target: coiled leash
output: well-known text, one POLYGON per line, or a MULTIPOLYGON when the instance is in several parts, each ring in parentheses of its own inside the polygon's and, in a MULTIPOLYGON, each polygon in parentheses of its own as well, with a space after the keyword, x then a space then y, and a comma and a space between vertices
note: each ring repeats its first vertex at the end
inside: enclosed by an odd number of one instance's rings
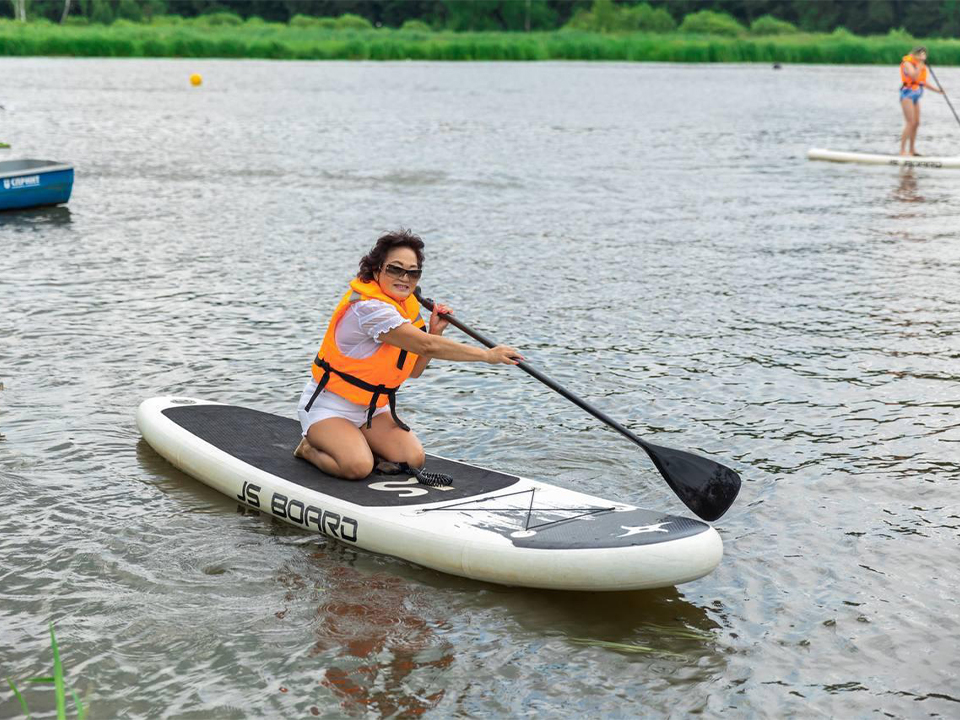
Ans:
POLYGON ((447 474, 436 472, 426 471, 421 468, 414 468, 406 463, 394 463, 386 461, 381 461, 376 465, 376 470, 381 473, 387 475, 408 474, 416 477, 419 483, 425 485, 432 487, 450 487, 453 483, 453 478, 447 474))

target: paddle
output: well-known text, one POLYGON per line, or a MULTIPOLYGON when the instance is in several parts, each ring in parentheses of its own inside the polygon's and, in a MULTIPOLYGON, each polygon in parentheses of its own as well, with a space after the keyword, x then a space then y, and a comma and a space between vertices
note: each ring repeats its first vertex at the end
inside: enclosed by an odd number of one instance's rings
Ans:
MULTIPOLYGON (((528 362, 520 361, 518 367, 639 446, 645 451, 670 487, 686 506, 701 518, 710 521, 718 519, 729 509, 739 492, 741 481, 737 473, 730 468, 706 458, 684 451, 652 444, 642 439, 616 421, 534 368, 528 362)), ((443 317, 463 332, 489 348, 496 347, 495 343, 467 326, 452 315, 444 313, 443 317)), ((417 287, 414 292, 417 299, 428 309, 432 311, 435 303, 422 295, 417 287)))
POLYGON ((937 84, 947 103, 953 113, 956 120, 960 125, 960 117, 957 113, 953 106, 942 85, 936 76, 932 67, 928 62, 927 66, 934 80, 937 84))

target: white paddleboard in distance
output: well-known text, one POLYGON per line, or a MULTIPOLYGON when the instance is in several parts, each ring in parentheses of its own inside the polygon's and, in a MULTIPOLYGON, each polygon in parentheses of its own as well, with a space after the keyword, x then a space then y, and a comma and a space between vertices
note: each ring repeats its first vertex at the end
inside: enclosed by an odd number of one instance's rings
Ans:
POLYGON ((448 474, 455 480, 450 488, 435 488, 420 484, 415 477, 374 473, 359 482, 327 476, 311 464, 292 455, 302 432, 298 421, 255 410, 191 398, 158 397, 143 401, 137 412, 137 423, 145 441, 177 468, 236 501, 312 532, 317 532, 359 548, 396 557, 457 576, 506 585, 567 590, 610 591, 668 587, 700 578, 715 569, 722 556, 722 541, 714 528, 700 520, 670 515, 443 458, 427 455, 426 470, 448 474))
POLYGON ((808 159, 844 163, 870 164, 909 167, 960 169, 960 156, 907 156, 838 151, 817 148, 813 148, 808 151, 808 159))

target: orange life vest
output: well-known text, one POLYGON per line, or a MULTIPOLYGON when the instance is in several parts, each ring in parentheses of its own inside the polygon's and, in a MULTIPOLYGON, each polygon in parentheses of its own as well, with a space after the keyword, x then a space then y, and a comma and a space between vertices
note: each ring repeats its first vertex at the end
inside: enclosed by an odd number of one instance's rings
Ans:
POLYGON ((320 348, 313 362, 312 373, 318 385, 306 408, 308 412, 319 393, 325 388, 353 403, 368 406, 367 427, 371 426, 374 411, 389 402, 392 416, 397 425, 405 430, 410 430, 396 415, 396 391, 410 375, 418 356, 398 347, 385 343, 369 357, 361 359, 351 358, 342 353, 336 343, 336 328, 346 312, 356 301, 376 299, 389 304, 419 329, 426 330, 420 311, 420 305, 412 293, 402 304, 385 294, 375 281, 367 282, 355 278, 333 313, 320 348))
POLYGON ((927 70, 926 66, 922 64, 911 54, 904 56, 900 65, 900 71, 902 87, 911 90, 915 90, 926 84, 927 74, 927 70), (918 70, 918 74, 916 79, 910 77, 905 71, 905 63, 912 63, 918 70))

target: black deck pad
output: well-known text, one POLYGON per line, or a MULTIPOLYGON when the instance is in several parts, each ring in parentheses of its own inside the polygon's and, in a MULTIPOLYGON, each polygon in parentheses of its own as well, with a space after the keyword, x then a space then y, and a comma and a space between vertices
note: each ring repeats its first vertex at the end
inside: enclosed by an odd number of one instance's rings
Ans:
POLYGON ((627 547, 639 545, 651 545, 696 535, 708 529, 708 524, 694 519, 667 515, 655 511, 637 509, 627 512, 612 512, 579 519, 575 522, 561 522, 539 528, 534 536, 526 537, 510 537, 516 547, 546 549, 597 548, 627 547))
POLYGON ((578 507, 564 507, 538 501, 535 487, 525 490, 511 491, 420 510, 424 514, 455 512, 470 516, 472 525, 507 537, 517 547, 544 549, 614 548, 658 544, 696 535, 709 529, 709 525, 698 520, 665 514, 661 512, 637 508, 616 512, 616 505, 597 499, 580 503, 578 507), (520 496, 525 500, 517 506, 505 506, 504 500, 520 496))
POLYGON ((384 492, 371 487, 377 483, 402 482, 407 479, 405 475, 386 475, 375 472, 363 480, 351 481, 326 475, 307 461, 293 457, 293 452, 301 437, 301 428, 298 421, 259 411, 228 405, 187 404, 162 410, 165 416, 197 437, 252 466, 288 481, 312 490, 359 505, 373 507, 412 505, 455 500, 504 489, 519 481, 519 477, 427 455, 426 467, 428 471, 445 473, 453 478, 453 486, 445 489, 430 488, 421 484, 409 485, 414 489, 428 492, 384 492))

